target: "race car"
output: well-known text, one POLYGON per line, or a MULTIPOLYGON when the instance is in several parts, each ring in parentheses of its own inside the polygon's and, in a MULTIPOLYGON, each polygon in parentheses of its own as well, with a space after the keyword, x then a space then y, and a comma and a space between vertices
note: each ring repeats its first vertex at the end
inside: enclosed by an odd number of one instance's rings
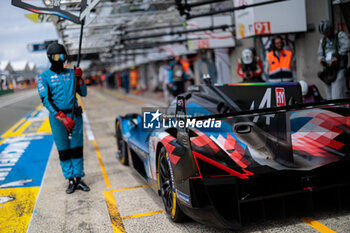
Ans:
POLYGON ((117 156, 124 165, 129 165, 137 170, 162 198, 166 212, 174 222, 180 222, 188 216, 198 222, 223 228, 237 229, 251 219, 265 219, 271 216, 285 216, 300 209, 305 214, 324 203, 344 205, 349 204, 350 184, 350 118, 349 99, 326 101, 320 103, 302 104, 301 89, 299 83, 273 83, 212 85, 208 81, 206 84, 191 86, 189 92, 179 95, 167 109, 143 109, 142 114, 132 113, 117 117, 115 122, 116 138, 118 149, 117 156))

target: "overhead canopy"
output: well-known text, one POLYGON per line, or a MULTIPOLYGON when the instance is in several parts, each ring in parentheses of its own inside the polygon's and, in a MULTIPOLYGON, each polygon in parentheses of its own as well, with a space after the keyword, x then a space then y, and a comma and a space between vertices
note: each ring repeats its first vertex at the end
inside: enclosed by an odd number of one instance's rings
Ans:
MULTIPOLYGON (((187 42, 189 38, 187 35, 193 28, 188 26, 184 17, 180 16, 179 12, 176 7, 174 0, 140 0, 136 1, 101 1, 88 16, 90 23, 84 26, 84 36, 82 46, 82 60, 85 54, 98 54, 100 61, 104 62, 113 63, 130 60, 136 63, 144 62, 153 58, 162 59, 171 55, 178 55, 190 53, 187 47, 187 42), (179 49, 174 49, 182 44, 183 48, 179 49)), ((57 17, 54 21, 56 28, 68 51, 69 55, 77 55, 78 49, 80 30, 80 25, 74 23, 57 17)), ((67 11, 78 11, 80 8, 80 1, 72 0, 61 0, 61 6, 64 6, 67 11)), ((220 28, 214 28, 216 32, 227 30, 232 31, 232 20, 230 25, 224 25, 220 28)), ((210 6, 197 7, 198 12, 208 10, 210 6)), ((53 0, 43 0, 49 6, 53 0)), ((95 59, 96 57, 90 55, 84 57, 95 59)), ((226 4, 233 5, 232 1, 227 1, 226 4)), ((208 25, 208 32, 210 27, 215 25, 208 25)), ((190 40, 197 39, 191 36, 190 40)))

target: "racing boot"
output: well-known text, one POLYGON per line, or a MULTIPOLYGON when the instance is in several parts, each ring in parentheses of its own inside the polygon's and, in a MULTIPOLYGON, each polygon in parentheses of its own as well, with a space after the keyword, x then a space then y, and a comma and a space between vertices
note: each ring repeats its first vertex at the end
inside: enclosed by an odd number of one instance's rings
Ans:
POLYGON ((76 188, 86 192, 90 191, 90 188, 82 181, 80 177, 77 177, 76 180, 76 188))
POLYGON ((66 193, 69 194, 73 193, 74 192, 76 188, 76 184, 73 178, 70 178, 69 180, 69 184, 67 190, 66 188, 66 193))

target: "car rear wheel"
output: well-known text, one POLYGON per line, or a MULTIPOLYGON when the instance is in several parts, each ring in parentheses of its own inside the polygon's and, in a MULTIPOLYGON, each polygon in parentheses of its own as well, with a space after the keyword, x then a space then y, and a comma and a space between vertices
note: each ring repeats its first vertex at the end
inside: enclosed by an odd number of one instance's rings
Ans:
POLYGON ((123 165, 128 165, 128 154, 127 145, 125 141, 123 139, 121 128, 120 121, 117 120, 115 125, 116 135, 116 140, 118 148, 117 154, 118 152, 118 157, 123 165))
POLYGON ((172 221, 176 222, 180 222, 183 221, 186 217, 185 215, 177 204, 176 194, 175 189, 173 185, 171 172, 170 167, 170 163, 168 159, 168 155, 164 147, 160 150, 158 162, 158 177, 160 193, 163 203, 164 204, 166 213, 171 217, 172 221))

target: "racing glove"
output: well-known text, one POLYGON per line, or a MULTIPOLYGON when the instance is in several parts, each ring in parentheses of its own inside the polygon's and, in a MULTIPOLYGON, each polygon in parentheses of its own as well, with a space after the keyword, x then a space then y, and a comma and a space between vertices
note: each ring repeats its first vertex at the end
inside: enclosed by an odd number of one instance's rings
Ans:
POLYGON ((81 68, 77 67, 76 69, 75 67, 74 75, 76 79, 77 77, 77 86, 80 86, 84 84, 85 83, 83 77, 82 79, 83 70, 82 72, 81 68))
POLYGON ((59 111, 55 116, 55 118, 62 122, 66 128, 69 134, 70 133, 73 131, 75 124, 75 123, 72 119, 68 117, 61 111, 59 111))

